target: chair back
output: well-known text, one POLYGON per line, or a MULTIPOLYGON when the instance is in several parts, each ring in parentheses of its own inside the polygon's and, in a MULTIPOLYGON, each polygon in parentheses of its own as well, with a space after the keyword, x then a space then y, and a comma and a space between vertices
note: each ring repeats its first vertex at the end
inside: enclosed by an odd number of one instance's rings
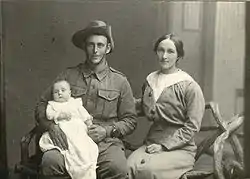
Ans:
POLYGON ((218 104, 214 102, 207 102, 205 106, 205 113, 203 119, 201 128, 199 133, 196 134, 195 138, 197 146, 197 150, 195 158, 195 160, 198 160, 199 158, 204 152, 212 154, 212 149, 210 149, 217 137, 225 131, 224 123, 223 121, 220 113, 218 104))

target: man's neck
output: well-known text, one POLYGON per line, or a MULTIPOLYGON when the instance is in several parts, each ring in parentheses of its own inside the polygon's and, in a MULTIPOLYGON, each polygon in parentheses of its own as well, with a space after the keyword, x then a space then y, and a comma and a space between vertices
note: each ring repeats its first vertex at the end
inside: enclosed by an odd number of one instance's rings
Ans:
POLYGON ((108 65, 106 60, 104 59, 100 62, 102 63, 96 64, 94 64, 87 62, 88 65, 93 72, 98 73, 104 70, 108 65))

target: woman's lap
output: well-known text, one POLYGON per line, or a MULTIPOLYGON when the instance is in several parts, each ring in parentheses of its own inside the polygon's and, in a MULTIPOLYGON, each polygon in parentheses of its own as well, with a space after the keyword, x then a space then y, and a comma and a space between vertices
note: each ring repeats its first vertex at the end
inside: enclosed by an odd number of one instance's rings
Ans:
POLYGON ((145 152, 145 146, 142 146, 131 154, 128 159, 128 165, 130 169, 130 175, 131 179, 135 179, 133 178, 140 179, 140 178, 149 179, 153 178, 160 179, 177 179, 184 173, 192 169, 194 164, 194 154, 184 150, 179 150, 167 152, 163 152, 154 154, 149 154, 145 152))

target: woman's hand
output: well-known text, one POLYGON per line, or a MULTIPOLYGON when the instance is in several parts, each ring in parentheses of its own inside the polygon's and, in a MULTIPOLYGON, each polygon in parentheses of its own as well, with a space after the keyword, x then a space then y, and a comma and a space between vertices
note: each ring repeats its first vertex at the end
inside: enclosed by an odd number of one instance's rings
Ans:
POLYGON ((154 153, 158 153, 162 151, 163 151, 163 146, 159 144, 151 144, 146 147, 146 152, 150 154, 154 153))

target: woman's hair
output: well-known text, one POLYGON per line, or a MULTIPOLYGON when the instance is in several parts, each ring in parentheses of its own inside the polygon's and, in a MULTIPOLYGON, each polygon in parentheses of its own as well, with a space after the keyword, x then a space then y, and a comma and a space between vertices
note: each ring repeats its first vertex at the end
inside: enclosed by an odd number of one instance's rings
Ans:
POLYGON ((154 46, 154 50, 156 53, 159 43, 164 40, 169 39, 172 41, 173 41, 174 44, 176 48, 178 57, 181 58, 185 57, 184 56, 184 46, 182 40, 180 38, 173 34, 166 34, 168 35, 164 35, 159 38, 158 39, 155 43, 154 46))

